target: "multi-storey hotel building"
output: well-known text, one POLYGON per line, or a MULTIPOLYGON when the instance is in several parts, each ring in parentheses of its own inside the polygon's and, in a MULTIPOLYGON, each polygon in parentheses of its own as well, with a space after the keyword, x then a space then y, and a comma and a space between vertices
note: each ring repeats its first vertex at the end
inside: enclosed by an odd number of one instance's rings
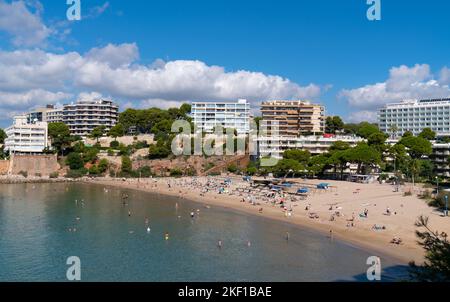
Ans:
POLYGON ((356 146, 358 143, 366 141, 362 138, 354 136, 302 136, 298 137, 288 136, 265 136, 258 138, 258 149, 259 157, 271 157, 279 159, 283 158, 284 151, 294 149, 298 149, 308 151, 313 155, 319 155, 328 152, 331 146, 338 141, 346 142, 352 147, 356 146))
POLYGON ((430 128, 439 135, 444 136, 450 135, 450 98, 444 99, 414 100, 409 100, 398 103, 392 103, 386 105, 378 111, 378 119, 380 130, 386 133, 400 136, 409 131, 416 135, 420 133, 425 128, 430 128))
POLYGON ((99 126, 105 126, 105 130, 108 131, 117 124, 119 115, 118 111, 119 109, 117 105, 111 101, 102 99, 100 100, 80 100, 74 103, 64 105, 62 112, 62 117, 61 121, 65 123, 69 128, 72 135, 77 135, 83 137, 87 137, 93 129, 99 126))
POLYGON ((233 128, 240 134, 245 134, 250 132, 250 104, 245 100, 239 100, 236 102, 193 102, 192 104, 191 115, 193 122, 197 127, 197 129, 208 133, 212 133, 215 127, 220 125, 224 128, 233 128))
POLYGON ((42 153, 48 146, 48 127, 46 122, 36 122, 28 123, 26 115, 15 116, 13 125, 5 129, 7 136, 4 147, 5 151, 9 151, 11 153, 42 153))
POLYGON ((318 133, 323 133, 325 129, 324 116, 325 110, 323 106, 314 104, 304 101, 291 101, 277 100, 271 101, 263 102, 261 106, 262 118, 263 125, 267 127, 268 133, 270 136, 274 127, 278 127, 278 132, 274 131, 273 132, 278 134, 280 136, 295 137, 303 135, 318 133))

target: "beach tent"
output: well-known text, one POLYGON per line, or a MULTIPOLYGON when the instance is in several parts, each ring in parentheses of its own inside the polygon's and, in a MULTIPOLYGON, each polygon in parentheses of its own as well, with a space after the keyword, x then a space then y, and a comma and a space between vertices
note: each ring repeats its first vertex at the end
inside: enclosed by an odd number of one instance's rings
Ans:
POLYGON ((302 189, 298 189, 297 192, 299 194, 304 194, 309 193, 309 189, 307 188, 300 188, 302 189))
POLYGON ((325 190, 328 189, 329 185, 328 183, 321 183, 317 185, 317 189, 321 189, 325 190))
POLYGON ((271 189, 275 191, 281 191, 282 189, 282 187, 273 185, 272 187, 271 185, 271 189))

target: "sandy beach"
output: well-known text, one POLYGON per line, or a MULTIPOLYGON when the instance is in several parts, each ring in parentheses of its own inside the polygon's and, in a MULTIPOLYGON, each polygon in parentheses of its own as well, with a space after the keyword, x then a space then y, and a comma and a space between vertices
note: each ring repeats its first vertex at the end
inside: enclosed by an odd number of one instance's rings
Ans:
MULTIPOLYGON (((431 229, 450 234, 450 217, 444 217, 434 209, 428 206, 424 200, 420 199, 414 194, 410 196, 404 196, 404 190, 410 190, 412 186, 402 186, 398 192, 394 192, 394 187, 388 184, 364 184, 336 181, 326 181, 331 186, 326 190, 312 190, 306 199, 281 193, 274 193, 269 190, 251 188, 250 184, 237 177, 231 178, 231 183, 224 183, 225 177, 187 177, 183 178, 125 179, 97 178, 88 182, 108 186, 112 186, 174 196, 201 203, 207 206, 219 206, 286 222, 313 229, 332 237, 369 250, 393 257, 405 264, 413 260, 420 264, 424 258, 424 250, 418 245, 415 233, 417 228, 414 224, 420 215, 428 216, 431 229), (394 238, 402 240, 400 244, 390 243, 394 238), (283 202, 284 208, 278 203, 283 202)), ((323 181, 296 179, 300 183, 316 185, 323 181)), ((417 187, 417 192, 421 189, 417 187)))

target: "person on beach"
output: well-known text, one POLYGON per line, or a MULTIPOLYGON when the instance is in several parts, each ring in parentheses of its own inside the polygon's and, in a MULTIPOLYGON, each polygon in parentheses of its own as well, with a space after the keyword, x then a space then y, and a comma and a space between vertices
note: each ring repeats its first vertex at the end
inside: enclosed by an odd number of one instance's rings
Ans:
POLYGON ((289 232, 286 232, 286 238, 285 236, 287 243, 289 241, 290 237, 290 236, 289 232))

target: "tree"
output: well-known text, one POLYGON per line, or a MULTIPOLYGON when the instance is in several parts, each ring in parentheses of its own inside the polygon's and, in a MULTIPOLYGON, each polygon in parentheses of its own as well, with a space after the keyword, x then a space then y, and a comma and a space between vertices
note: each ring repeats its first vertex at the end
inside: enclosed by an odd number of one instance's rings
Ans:
POLYGON ((300 172, 304 170, 304 168, 298 161, 291 159, 283 159, 279 161, 278 161, 277 165, 273 168, 274 173, 279 176, 284 176, 291 172, 295 175, 295 174, 300 172))
POLYGON ((436 139, 436 132, 435 132, 430 128, 424 128, 420 134, 418 136, 429 141, 432 141, 436 139))
POLYGON ((103 136, 105 133, 106 127, 102 125, 103 126, 99 126, 93 129, 90 134, 89 137, 93 139, 96 139, 97 143, 99 142, 99 138, 103 137, 103 136))
POLYGON ((359 129, 357 130, 357 134, 362 137, 368 139, 370 135, 374 134, 379 132, 379 129, 377 125, 371 124, 367 122, 362 122, 360 125, 359 129))
POLYGON ((64 151, 69 147, 74 140, 72 136, 71 138, 70 130, 66 124, 62 123, 49 123, 48 126, 48 136, 50 137, 52 146, 58 153, 59 154, 64 155, 64 151))
POLYGON ((105 173, 107 170, 109 166, 109 164, 108 160, 104 158, 103 160, 102 158, 98 164, 98 167, 99 173, 105 173))
POLYGON ((340 117, 338 116, 330 116, 326 118, 326 123, 325 132, 328 133, 332 134, 336 134, 336 132, 341 131, 344 127, 344 123, 340 117))
POLYGON ((358 164, 357 173, 360 174, 363 172, 363 167, 369 167, 381 163, 381 155, 379 151, 365 143, 360 143, 355 147, 347 151, 347 158, 350 162, 358 164))
POLYGON ((414 136, 414 134, 410 131, 406 131, 402 136, 402 138, 405 138, 414 136))
POLYGON ((283 158, 286 159, 291 159, 295 160, 304 165, 306 165, 308 162, 311 156, 310 152, 297 149, 293 149, 291 150, 286 150, 283 154, 283 158))
POLYGON ((191 105, 187 103, 185 103, 180 106, 180 112, 184 115, 186 115, 190 113, 191 111, 191 105))
POLYGON ((349 155, 349 151, 350 149, 346 150, 340 150, 332 152, 330 157, 328 158, 327 163, 328 164, 334 167, 334 172, 337 173, 337 170, 340 170, 340 178, 343 179, 344 170, 345 170, 350 160, 349 155))
POLYGON ((307 169, 309 173, 311 173, 313 177, 323 172, 327 164, 328 158, 327 159, 326 155, 320 154, 322 155, 318 155, 311 157, 308 163, 307 169))
POLYGON ((70 169, 73 170, 78 170, 83 168, 84 166, 84 162, 82 158, 80 153, 74 152, 73 152, 69 154, 66 160, 66 164, 69 165, 70 169))
POLYGON ((350 144, 346 142, 340 141, 336 141, 330 146, 329 151, 331 153, 335 152, 336 151, 342 151, 346 150, 350 148, 350 144))
POLYGON ((2 129, 0 129, 0 144, 4 144, 4 142, 7 137, 7 136, 4 130, 2 129))
POLYGON ((386 143, 387 138, 386 134, 385 134, 381 132, 374 132, 376 133, 372 133, 367 139, 367 141, 368 145, 374 148, 380 152, 383 152, 386 148, 385 141, 386 143))
POLYGON ((391 124, 389 127, 388 131, 391 133, 391 138, 396 138, 397 136, 397 134, 399 130, 398 126, 394 124, 391 124))
POLYGON ((108 134, 109 136, 114 138, 114 141, 117 141, 117 138, 125 135, 125 131, 123 125, 119 123, 117 124, 111 128, 108 134))
POLYGON ((416 178, 419 174, 421 170, 421 168, 420 161, 416 158, 411 158, 408 163, 408 164, 407 168, 411 176, 413 187, 415 186, 415 180, 416 178))
POLYGON ((418 266, 413 262, 410 263, 410 274, 413 279, 420 282, 450 282, 450 243, 448 240, 448 236, 445 232, 432 231, 428 224, 428 217, 420 216, 415 225, 419 228, 424 229, 424 231, 417 230, 416 234, 420 241, 419 244, 424 248, 426 253, 425 257, 425 261, 422 266, 418 266))
POLYGON ((122 156, 121 161, 122 165, 121 166, 121 172, 125 174, 129 174, 132 173, 132 163, 131 159, 127 156, 122 156))
POLYGON ((432 152, 432 144, 427 140, 421 137, 409 136, 405 137, 404 137, 398 142, 408 148, 408 152, 411 157, 417 159, 422 157, 423 156, 427 156, 431 154, 432 152))
POLYGON ((150 145, 149 150, 149 158, 152 159, 161 159, 166 158, 170 155, 171 151, 171 150, 166 144, 163 140, 160 140, 155 144, 150 145))

